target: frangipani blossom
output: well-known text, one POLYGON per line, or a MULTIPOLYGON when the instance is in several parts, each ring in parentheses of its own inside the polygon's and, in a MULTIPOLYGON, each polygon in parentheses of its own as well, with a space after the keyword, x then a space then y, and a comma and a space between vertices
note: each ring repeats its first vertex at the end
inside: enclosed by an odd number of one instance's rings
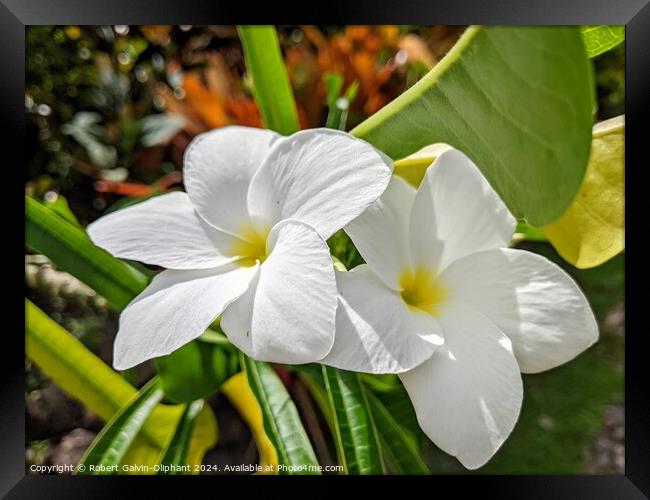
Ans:
POLYGON ((333 345, 337 294, 333 265, 325 239, 363 212, 385 189, 391 177, 392 161, 365 142, 342 132, 325 129, 304 130, 286 138, 268 130, 231 126, 201 134, 189 145, 184 158, 184 181, 187 192, 171 192, 105 216, 87 227, 92 241, 116 256, 166 268, 123 310, 114 347, 114 367, 123 370, 154 357, 168 354, 201 335, 220 314, 221 325, 229 340, 245 353, 258 360, 288 363, 312 362, 324 357, 333 345))
POLYGON ((322 363, 345 369, 375 373, 398 373, 413 403, 421 429, 444 451, 457 457, 466 468, 475 469, 487 462, 512 431, 520 411, 523 395, 521 373, 534 373, 553 368, 575 357, 598 339, 598 329, 593 313, 578 286, 565 272, 542 256, 509 248, 516 221, 475 165, 459 151, 451 149, 441 154, 428 169, 418 191, 396 176, 380 199, 345 228, 367 263, 347 272, 337 272, 339 303, 335 344, 322 363))

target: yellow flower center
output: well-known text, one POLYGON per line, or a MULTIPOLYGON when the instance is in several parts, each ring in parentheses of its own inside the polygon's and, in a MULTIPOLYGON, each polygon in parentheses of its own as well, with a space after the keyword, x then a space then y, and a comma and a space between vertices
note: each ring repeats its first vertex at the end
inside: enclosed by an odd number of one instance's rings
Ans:
POLYGON ((233 255, 241 257, 236 263, 244 267, 248 267, 253 266, 258 260, 261 264, 267 257, 266 239, 271 229, 266 226, 260 227, 256 227, 252 225, 245 225, 239 232, 240 238, 235 239, 231 251, 233 255))
POLYGON ((414 273, 411 267, 406 266, 399 279, 399 284, 402 289, 401 296, 405 303, 411 308, 415 308, 426 312, 434 316, 438 315, 440 305, 446 296, 446 292, 434 273, 427 269, 418 267, 414 273))

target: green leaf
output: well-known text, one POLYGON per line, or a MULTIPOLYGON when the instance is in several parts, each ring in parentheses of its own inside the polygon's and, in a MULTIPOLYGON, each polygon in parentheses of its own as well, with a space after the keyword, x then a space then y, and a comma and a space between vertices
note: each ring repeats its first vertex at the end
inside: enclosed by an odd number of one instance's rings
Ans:
MULTIPOLYGON (((110 420, 116 412, 134 398, 137 392, 129 383, 84 346, 81 342, 50 318, 31 302, 26 299, 26 355, 55 383, 64 391, 79 401, 105 421, 110 420)), ((142 430, 129 450, 125 459, 125 463, 148 465, 152 467, 157 464, 161 453, 175 428, 183 409, 180 405, 166 405, 160 404, 145 423, 142 430)), ((216 420, 210 408, 205 406, 199 416, 190 446, 188 460, 192 464, 200 464, 207 450, 214 446, 217 438, 216 420)))
POLYGON ((464 152, 474 161, 514 214, 527 219, 532 225, 541 226, 560 216, 573 200, 584 176, 590 149, 592 119, 593 87, 590 62, 586 56, 581 34, 578 27, 523 27, 475 26, 467 29, 455 46, 427 75, 397 98, 352 130, 352 134, 371 143, 394 159, 403 158, 432 143, 447 143, 464 152))
POLYGON ((43 205, 50 209, 69 222, 77 227, 82 228, 79 222, 74 214, 70 209, 67 201, 65 197, 61 194, 57 194, 55 198, 51 201, 46 199, 43 200, 43 205))
POLYGON ((118 309, 122 309, 139 293, 146 287, 148 280, 146 276, 124 262, 112 256, 92 243, 85 232, 35 200, 26 196, 26 243, 31 249, 47 256, 59 268, 71 274, 88 285, 105 298, 118 309))
POLYGON ((229 358, 238 355, 226 351, 217 345, 205 342, 192 341, 169 355, 157 358, 155 362, 165 395, 171 400, 178 403, 190 402, 207 396, 216 392, 223 382, 233 374, 232 365, 229 358))
POLYGON ((537 228, 530 226, 524 221, 518 221, 513 239, 516 243, 522 240, 531 241, 545 242, 549 240, 542 228, 537 228))
POLYGON ((383 468, 379 439, 372 416, 370 412, 365 389, 360 381, 357 373, 341 370, 323 365, 322 370, 333 416, 335 435, 339 461, 347 474, 382 474, 383 468))
POLYGON ((376 396, 367 390, 367 396, 377 427, 381 429, 381 435, 382 449, 386 453, 395 472, 402 474, 429 474, 430 472, 422 458, 417 442, 413 435, 402 426, 376 396))
POLYGON ((307 386, 310 392, 322 414, 331 432, 334 433, 334 419, 330 405, 329 398, 325 385, 321 365, 314 363, 308 363, 310 364, 294 365, 290 367, 297 373, 301 379, 307 386))
POLYGON ((243 48, 247 70, 252 79, 253 94, 262 116, 265 126, 282 134, 289 135, 299 130, 298 116, 291 86, 283 60, 275 29, 271 26, 237 26, 243 48))
POLYGON ((106 475, 115 473, 117 468, 148 417, 163 397, 163 392, 160 388, 159 380, 154 378, 142 388, 134 399, 127 405, 120 409, 99 433, 80 461, 80 467, 86 467, 83 471, 78 467, 78 473, 93 475, 106 475))
POLYGON ((186 405, 170 442, 166 449, 160 462, 160 469, 158 474, 176 475, 183 471, 182 467, 188 466, 187 459, 190 440, 198 417, 204 405, 204 400, 196 400, 186 405))
POLYGON ((288 470, 280 469, 279 474, 320 474, 316 457, 308 437, 300 420, 298 412, 286 389, 279 378, 268 363, 255 361, 242 354, 241 363, 245 369, 249 384, 260 406, 264 420, 264 428, 277 453, 280 466, 287 466, 288 470))
POLYGON ((625 25, 614 25, 612 26, 583 26, 581 30, 587 54, 591 58, 595 57, 617 46, 625 40, 625 25))
POLYGON ((375 394, 393 417, 413 438, 414 440, 419 441, 425 435, 419 426, 413 405, 403 385, 398 384, 393 391, 375 394))
POLYGON ((351 84, 343 95, 341 95, 342 87, 344 80, 343 76, 339 73, 328 72, 324 74, 323 79, 327 89, 326 101, 328 106, 328 114, 325 127, 335 129, 344 130, 346 125, 348 113, 350 106, 356 97, 359 87, 359 82, 355 81, 351 84))

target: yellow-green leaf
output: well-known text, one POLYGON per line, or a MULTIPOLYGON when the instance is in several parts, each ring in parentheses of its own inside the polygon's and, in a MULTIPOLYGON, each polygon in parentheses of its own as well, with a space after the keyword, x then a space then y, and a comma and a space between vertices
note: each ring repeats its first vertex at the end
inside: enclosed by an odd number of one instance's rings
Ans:
POLYGON ((625 26, 621 25, 608 26, 583 26, 581 30, 587 54, 591 59, 617 46, 625 40, 625 26))
POLYGON ((394 169, 393 173, 401 177, 417 189, 419 186, 428 168, 442 152, 452 147, 443 143, 437 143, 426 146, 418 151, 404 158, 394 162, 394 169))
POLYGON ((262 468, 262 473, 276 473, 278 464, 278 455, 271 441, 267 435, 264 429, 263 417, 260 406, 248 383, 247 375, 243 371, 236 374, 229 379, 221 386, 221 390, 237 410, 250 429, 257 445, 259 457, 259 464, 262 468))
MULTIPOLYGON (((137 390, 90 351, 72 335, 31 302, 26 299, 26 355, 63 390, 78 400, 104 420, 108 421, 120 409, 135 397, 137 390)), ((150 467, 149 473, 153 473, 152 467, 157 464, 170 439, 183 412, 185 405, 173 405, 159 404, 146 421, 134 443, 129 449, 121 464, 146 465, 150 467)), ((200 464, 206 452, 217 443, 217 421, 207 404, 198 416, 188 453, 188 464, 200 464)), ((140 473, 144 471, 131 470, 126 472, 140 473)))
POLYGON ((593 137, 590 157, 584 181, 573 202, 568 209, 559 219, 544 227, 544 232, 560 255, 567 261, 581 269, 591 268, 601 264, 623 251, 625 246, 624 233, 624 117, 620 116, 594 125, 593 137))

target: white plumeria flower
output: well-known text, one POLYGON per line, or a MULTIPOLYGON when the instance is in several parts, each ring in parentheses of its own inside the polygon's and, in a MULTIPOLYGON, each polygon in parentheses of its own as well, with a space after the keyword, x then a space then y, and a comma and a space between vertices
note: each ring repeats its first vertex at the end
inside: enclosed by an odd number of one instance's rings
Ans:
POLYGON ((187 192, 171 192, 103 217, 87 228, 92 241, 116 256, 168 268, 156 276, 150 285, 123 310, 114 347, 114 366, 118 369, 128 368, 151 358, 168 354, 196 338, 221 314, 221 325, 229 340, 245 353, 258 360, 296 364, 317 361, 327 354, 333 345, 337 292, 332 260, 325 240, 364 210, 386 189, 392 172, 392 161, 367 143, 342 132, 325 129, 304 130, 285 138, 269 130, 231 126, 201 134, 189 145, 184 157, 184 181, 187 192))
POLYGON ((598 329, 593 313, 578 286, 564 271, 538 254, 507 248, 514 232, 516 221, 475 165, 459 151, 451 149, 441 154, 429 169, 417 191, 398 177, 394 177, 382 197, 345 229, 367 263, 347 272, 337 272, 339 303, 335 344, 322 363, 345 369, 375 373, 398 372, 413 403, 421 429, 444 451, 457 457, 466 468, 475 469, 486 463, 511 432, 519 415, 523 395, 521 373, 534 373, 553 368, 575 357, 598 339, 598 329))

